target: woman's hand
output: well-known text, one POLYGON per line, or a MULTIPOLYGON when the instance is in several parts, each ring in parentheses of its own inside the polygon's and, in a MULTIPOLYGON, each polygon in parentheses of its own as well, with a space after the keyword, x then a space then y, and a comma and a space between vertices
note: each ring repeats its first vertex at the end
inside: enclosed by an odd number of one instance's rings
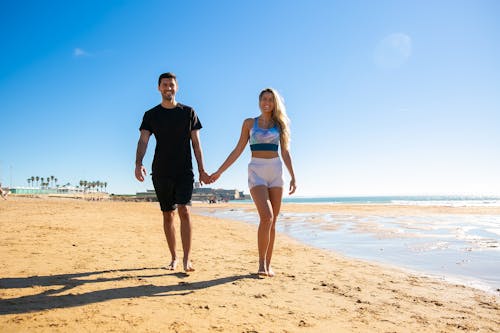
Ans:
POLYGON ((212 183, 218 180, 218 179, 221 175, 222 173, 218 171, 210 175, 210 183, 212 183))
POLYGON ((297 188, 295 183, 295 179, 292 179, 290 182, 289 191, 289 195, 293 194, 296 190, 296 188, 297 188))

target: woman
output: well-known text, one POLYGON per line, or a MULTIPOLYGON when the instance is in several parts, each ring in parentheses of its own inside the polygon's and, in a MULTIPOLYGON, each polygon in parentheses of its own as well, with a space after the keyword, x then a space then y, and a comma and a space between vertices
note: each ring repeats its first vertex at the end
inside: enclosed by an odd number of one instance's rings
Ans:
POLYGON ((296 185, 289 148, 290 137, 289 122, 284 105, 280 96, 274 89, 269 88, 262 90, 259 96, 259 105, 261 113, 259 117, 244 120, 239 141, 234 149, 216 172, 210 176, 212 182, 218 179, 224 171, 236 161, 245 148, 249 140, 252 157, 248 167, 248 184, 251 195, 258 211, 260 221, 258 231, 259 266, 258 274, 262 276, 274 276, 271 264, 275 238, 275 225, 280 210, 284 184, 282 172, 282 164, 278 152, 278 146, 281 145, 281 155, 284 163, 291 177, 289 188, 289 194, 293 194, 296 189, 296 185))

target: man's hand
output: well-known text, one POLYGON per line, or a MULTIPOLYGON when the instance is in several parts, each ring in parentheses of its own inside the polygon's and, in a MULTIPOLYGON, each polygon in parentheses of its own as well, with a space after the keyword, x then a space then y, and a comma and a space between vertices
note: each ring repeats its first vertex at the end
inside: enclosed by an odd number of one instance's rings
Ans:
POLYGON ((143 165, 136 165, 135 172, 135 176, 138 181, 143 182, 147 174, 146 169, 143 165))
POLYGON ((203 170, 204 171, 200 171, 200 174, 199 179, 201 184, 209 184, 211 183, 209 175, 203 170))

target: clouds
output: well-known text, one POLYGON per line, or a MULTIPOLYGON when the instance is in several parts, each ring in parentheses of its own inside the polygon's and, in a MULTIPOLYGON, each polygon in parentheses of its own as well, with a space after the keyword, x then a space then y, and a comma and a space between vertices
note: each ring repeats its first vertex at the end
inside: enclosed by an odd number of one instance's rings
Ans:
POLYGON ((108 57, 113 55, 113 50, 110 49, 94 50, 90 52, 82 48, 74 48, 73 51, 73 57, 76 58, 99 58, 108 57))
POLYGON ((91 54, 83 49, 81 48, 75 48, 73 51, 73 56, 78 58, 79 57, 86 57, 91 56, 91 54))
POLYGON ((411 55, 412 51, 412 41, 409 35, 401 33, 393 33, 382 39, 375 48, 374 57, 374 61, 377 66, 384 69, 395 69, 400 67, 405 64, 411 55))

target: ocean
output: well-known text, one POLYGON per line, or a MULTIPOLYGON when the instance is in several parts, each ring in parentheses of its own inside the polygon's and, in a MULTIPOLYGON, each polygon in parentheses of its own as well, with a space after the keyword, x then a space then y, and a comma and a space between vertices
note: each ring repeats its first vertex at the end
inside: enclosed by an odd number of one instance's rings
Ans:
MULTIPOLYGON (((373 215, 351 213, 347 214, 334 211, 337 204, 379 204, 454 207, 500 207, 500 197, 438 196, 387 196, 383 197, 331 197, 309 198, 284 198, 285 203, 333 205, 331 212, 311 213, 293 213, 282 211, 277 222, 277 231, 308 245, 336 252, 349 257, 378 262, 395 266, 417 273, 427 275, 470 286, 498 294, 500 293, 500 215, 486 214, 441 214, 431 213, 408 215, 381 214, 373 215)), ((233 208, 218 208, 212 209, 195 208, 194 212, 203 215, 246 222, 254 225, 258 225, 258 216, 254 209, 233 208)), ((234 203, 245 203, 253 208, 252 200, 238 200, 234 203)), ((278 246, 275 255, 280 255, 278 246)))
MULTIPOLYGON (((447 206, 456 207, 478 207, 485 206, 500 207, 500 197, 490 196, 434 196, 365 196, 343 197, 285 197, 282 202, 289 203, 324 204, 383 204, 406 205, 447 206)), ((252 200, 238 200, 234 202, 245 202, 252 203, 252 200)))

